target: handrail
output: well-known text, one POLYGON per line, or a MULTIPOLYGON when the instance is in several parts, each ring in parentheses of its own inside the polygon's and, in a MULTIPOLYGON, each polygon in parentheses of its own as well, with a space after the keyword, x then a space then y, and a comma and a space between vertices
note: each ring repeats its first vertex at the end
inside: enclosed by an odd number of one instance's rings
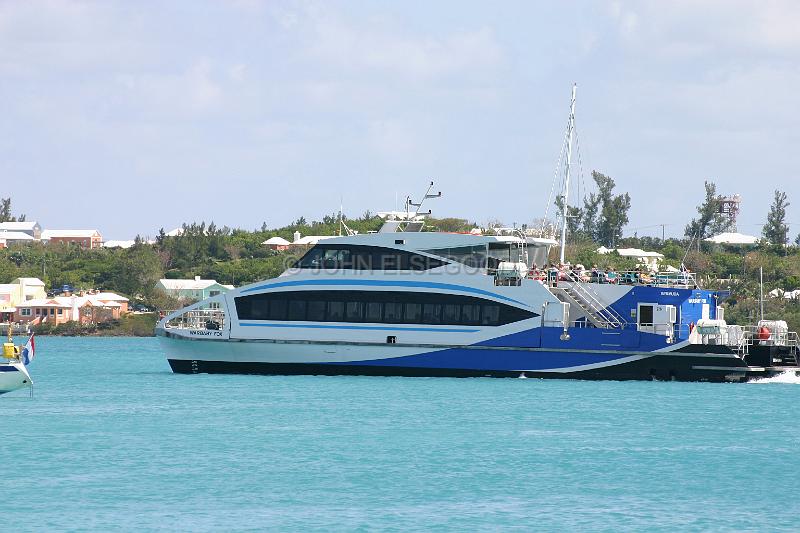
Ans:
POLYGON ((592 283, 626 285, 642 285, 664 287, 693 288, 697 286, 695 274, 691 272, 669 272, 665 271, 652 273, 643 273, 640 271, 615 271, 611 272, 603 271, 598 271, 599 276, 592 276, 592 271, 588 270, 584 270, 579 274, 571 270, 560 270, 559 274, 566 274, 578 282, 587 283, 592 283), (613 274, 613 278, 609 280, 609 274, 613 274))
POLYGON ((614 327, 624 327, 628 322, 612 308, 603 304, 599 299, 599 296, 584 283, 576 279, 572 273, 568 271, 567 276, 572 283, 569 289, 575 292, 586 305, 589 306, 590 310, 614 327))
POLYGON ((197 330, 220 330, 224 328, 226 324, 225 315, 224 311, 220 309, 192 309, 172 318, 165 323, 166 328, 186 329, 197 330))

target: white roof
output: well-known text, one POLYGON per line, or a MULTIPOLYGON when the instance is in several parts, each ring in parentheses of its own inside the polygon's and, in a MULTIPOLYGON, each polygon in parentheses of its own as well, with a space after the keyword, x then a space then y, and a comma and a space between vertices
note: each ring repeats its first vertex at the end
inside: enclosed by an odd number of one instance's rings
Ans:
MULTIPOLYGON (((659 258, 664 258, 663 254, 657 252, 645 251, 641 249, 633 248, 621 248, 615 250, 620 256, 627 257, 644 258, 648 257, 659 258)), ((597 249, 597 253, 606 254, 613 252, 614 250, 602 246, 597 249)))
POLYGON ((166 236, 174 237, 183 235, 184 231, 184 230, 181 226, 170 231, 165 233, 166 236))
POLYGON ((620 256, 633 257, 647 257, 664 258, 663 254, 656 252, 649 251, 645 251, 641 249, 631 248, 624 248, 622 249, 617 249, 617 251, 620 256))
POLYGON ((54 298, 33 299, 17 304, 17 308, 30 307, 72 307, 73 303, 71 297, 52 297, 54 298))
POLYGON ((4 230, 11 231, 30 231, 34 230, 37 223, 36 221, 24 221, 20 222, 4 222, 0 223, 0 231, 4 230))
POLYGON ((127 302, 129 299, 125 297, 115 293, 111 292, 101 292, 94 294, 88 296, 99 300, 118 301, 116 302, 123 301, 127 302))
POLYGON ((289 241, 278 236, 275 236, 270 238, 263 242, 262 241, 262 245, 281 245, 285 246, 291 244, 289 241))
POLYGON ((44 287, 45 285, 43 281, 38 278, 28 277, 23 277, 21 278, 17 278, 13 281, 23 283, 28 286, 40 286, 44 287))
POLYGON ((7 241, 12 240, 36 240, 31 235, 18 231, 0 231, 0 238, 7 241))
MULTIPOLYGON (((508 235, 478 235, 467 233, 426 232, 393 232, 389 233, 373 233, 336 237, 324 237, 328 239, 335 239, 335 244, 369 245, 412 250, 425 250, 466 246, 477 246, 495 243, 510 243, 523 241, 519 237, 508 235), (401 241, 400 245, 396 241, 401 241)), ((550 239, 527 237, 526 242, 532 246, 547 246, 557 242, 550 239)))
POLYGON ((44 241, 52 238, 86 238, 99 237, 100 233, 95 229, 77 229, 73 230, 43 230, 41 236, 44 241))
POLYGON ((752 245, 757 244, 760 238, 753 236, 739 233, 727 232, 705 239, 705 241, 720 244, 741 244, 752 245))
POLYGON ((201 290, 214 285, 218 284, 216 280, 178 279, 161 279, 160 282, 167 290, 201 290))
MULTIPOLYGON (((74 306, 81 307, 87 304, 87 303, 95 307, 121 307, 121 304, 111 299, 107 299, 98 298, 98 295, 89 295, 84 297, 74 296, 58 296, 50 298, 28 300, 24 302, 17 304, 17 308, 40 307, 72 308, 74 306)), ((109 295, 114 293, 105 293, 109 295)))
POLYGON ((108 248, 121 248, 126 249, 134 246, 135 242, 134 240, 110 240, 103 243, 102 246, 108 248))

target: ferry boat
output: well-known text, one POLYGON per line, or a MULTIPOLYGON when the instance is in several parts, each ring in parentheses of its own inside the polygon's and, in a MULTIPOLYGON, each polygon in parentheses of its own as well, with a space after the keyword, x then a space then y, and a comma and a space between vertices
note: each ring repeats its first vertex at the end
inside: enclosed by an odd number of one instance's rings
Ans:
POLYGON ((617 273, 616 284, 601 276, 593 278, 565 269, 536 269, 533 264, 544 265, 553 240, 516 235, 477 235, 417 231, 409 224, 400 231, 385 227, 383 232, 326 239, 313 247, 292 267, 277 278, 251 284, 205 300, 165 316, 155 327, 174 373, 321 374, 330 375, 543 377, 548 378, 740 381, 798 370, 797 333, 789 332, 785 322, 766 322, 747 327, 726 324, 721 303, 726 294, 700 288, 691 272, 662 272, 647 276, 641 272, 617 273))
MULTIPOLYGON (((406 202, 407 217, 387 221, 378 233, 342 236, 321 241, 278 278, 247 285, 168 314, 155 327, 174 373, 318 374, 331 375, 578 378, 625 380, 740 381, 798 371, 797 334, 788 330, 785 322, 764 322, 751 326, 728 325, 724 319, 723 293, 700 288, 691 272, 621 273, 612 280, 603 275, 589 276, 581 269, 543 269, 555 240, 533 237, 521 232, 504 235, 479 235, 421 231, 420 206, 430 195, 430 187, 420 203, 406 202)), ((566 214, 575 96, 573 89, 570 114, 561 242, 566 242, 566 214)), ((566 264, 561 244, 561 265, 566 264)))
POLYGON ((28 340, 26 344, 22 346, 14 345, 11 326, 9 324, 8 337, 2 348, 2 357, 0 360, 0 394, 11 392, 26 387, 32 387, 32 379, 28 372, 27 367, 33 359, 35 352, 35 343, 33 334, 28 340))

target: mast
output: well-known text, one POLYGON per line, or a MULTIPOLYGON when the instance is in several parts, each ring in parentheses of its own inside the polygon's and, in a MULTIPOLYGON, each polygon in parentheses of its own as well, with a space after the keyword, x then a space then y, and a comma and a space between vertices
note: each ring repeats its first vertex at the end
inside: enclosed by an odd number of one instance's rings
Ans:
POLYGON ((570 111, 568 126, 567 155, 565 173, 565 181, 563 193, 562 218, 561 244, 560 255, 560 264, 565 264, 565 252, 568 210, 568 200, 570 176, 570 170, 574 130, 575 108, 577 84, 573 83, 570 111))

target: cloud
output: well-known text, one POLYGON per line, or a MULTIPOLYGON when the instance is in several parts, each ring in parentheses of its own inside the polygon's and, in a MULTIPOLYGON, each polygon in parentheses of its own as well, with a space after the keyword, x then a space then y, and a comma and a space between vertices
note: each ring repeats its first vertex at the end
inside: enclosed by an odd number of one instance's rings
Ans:
POLYGON ((303 40, 307 46, 304 51, 311 59, 319 61, 328 66, 348 72, 377 72, 395 77, 422 80, 458 75, 472 76, 501 68, 506 64, 506 57, 491 28, 483 27, 436 35, 413 33, 406 27, 398 27, 396 19, 374 18, 357 23, 319 5, 315 5, 291 16, 282 11, 279 16, 281 21, 292 20, 291 24, 283 24, 289 29, 303 33, 303 40))

